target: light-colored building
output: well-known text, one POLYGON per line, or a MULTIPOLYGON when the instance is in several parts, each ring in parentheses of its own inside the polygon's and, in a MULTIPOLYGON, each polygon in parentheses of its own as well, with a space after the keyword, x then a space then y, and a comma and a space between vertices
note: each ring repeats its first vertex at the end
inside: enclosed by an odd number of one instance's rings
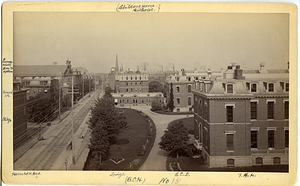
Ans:
POLYGON ((265 70, 263 66, 258 70, 243 70, 238 66, 233 65, 228 67, 224 74, 223 78, 212 78, 200 79, 195 82, 195 89, 192 91, 194 95, 194 116, 195 146, 200 149, 207 165, 210 167, 221 167, 244 166, 261 165, 288 164, 289 144, 289 70, 265 70))
POLYGON ((152 102, 155 101, 162 104, 164 103, 164 99, 163 94, 159 92, 155 92, 147 93, 148 92, 140 93, 136 93, 132 92, 134 93, 112 93, 113 98, 114 97, 116 105, 125 106, 123 105, 130 106, 151 105, 152 102))

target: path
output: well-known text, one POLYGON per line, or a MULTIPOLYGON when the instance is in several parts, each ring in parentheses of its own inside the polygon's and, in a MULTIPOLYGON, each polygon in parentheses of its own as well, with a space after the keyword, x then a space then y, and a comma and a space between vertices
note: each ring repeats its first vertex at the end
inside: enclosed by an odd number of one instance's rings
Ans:
POLYGON ((150 110, 151 107, 147 106, 135 106, 130 108, 140 110, 144 113, 148 115, 153 121, 156 127, 156 136, 154 144, 149 155, 147 159, 144 163, 139 170, 140 171, 166 171, 166 163, 168 155, 168 152, 165 151, 160 149, 158 143, 160 142, 165 130, 170 122, 179 119, 188 117, 185 115, 164 115, 155 113, 151 111, 150 110))

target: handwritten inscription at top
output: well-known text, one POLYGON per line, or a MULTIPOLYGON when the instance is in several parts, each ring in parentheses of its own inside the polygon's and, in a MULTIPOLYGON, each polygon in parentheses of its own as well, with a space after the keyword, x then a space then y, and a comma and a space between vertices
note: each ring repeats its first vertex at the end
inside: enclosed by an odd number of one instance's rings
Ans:
POLYGON ((118 4, 116 10, 118 12, 159 12, 160 8, 160 4, 157 5, 153 4, 118 4))

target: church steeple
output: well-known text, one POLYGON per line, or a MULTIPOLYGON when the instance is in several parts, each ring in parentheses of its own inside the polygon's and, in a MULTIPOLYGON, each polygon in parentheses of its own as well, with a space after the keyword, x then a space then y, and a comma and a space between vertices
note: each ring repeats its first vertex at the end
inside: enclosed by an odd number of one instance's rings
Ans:
POLYGON ((116 55, 116 60, 115 71, 118 72, 119 72, 118 61, 118 55, 116 55))

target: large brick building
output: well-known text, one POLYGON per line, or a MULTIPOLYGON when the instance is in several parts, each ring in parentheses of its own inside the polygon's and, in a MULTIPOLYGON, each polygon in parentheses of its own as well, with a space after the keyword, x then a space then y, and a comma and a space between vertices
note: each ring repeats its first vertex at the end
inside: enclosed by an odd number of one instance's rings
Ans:
POLYGON ((202 155, 209 167, 244 166, 282 164, 288 164, 289 130, 289 70, 265 70, 262 64, 260 70, 243 70, 238 66, 233 65, 228 67, 224 74, 223 78, 216 78, 200 79, 195 82, 195 89, 192 91, 194 95, 194 112, 195 146, 202 151, 202 155))
POLYGON ((212 72, 214 74, 214 78, 220 76, 220 72, 218 71, 212 71, 208 70, 208 71, 205 70, 186 73, 184 69, 182 69, 180 74, 174 75, 169 76, 166 83, 167 87, 167 103, 170 99, 171 84, 173 85, 172 86, 174 98, 173 102, 175 107, 174 111, 177 112, 182 112, 191 111, 193 110, 194 100, 192 90, 195 89, 195 81, 197 81, 200 79, 204 79, 212 76, 212 72))

